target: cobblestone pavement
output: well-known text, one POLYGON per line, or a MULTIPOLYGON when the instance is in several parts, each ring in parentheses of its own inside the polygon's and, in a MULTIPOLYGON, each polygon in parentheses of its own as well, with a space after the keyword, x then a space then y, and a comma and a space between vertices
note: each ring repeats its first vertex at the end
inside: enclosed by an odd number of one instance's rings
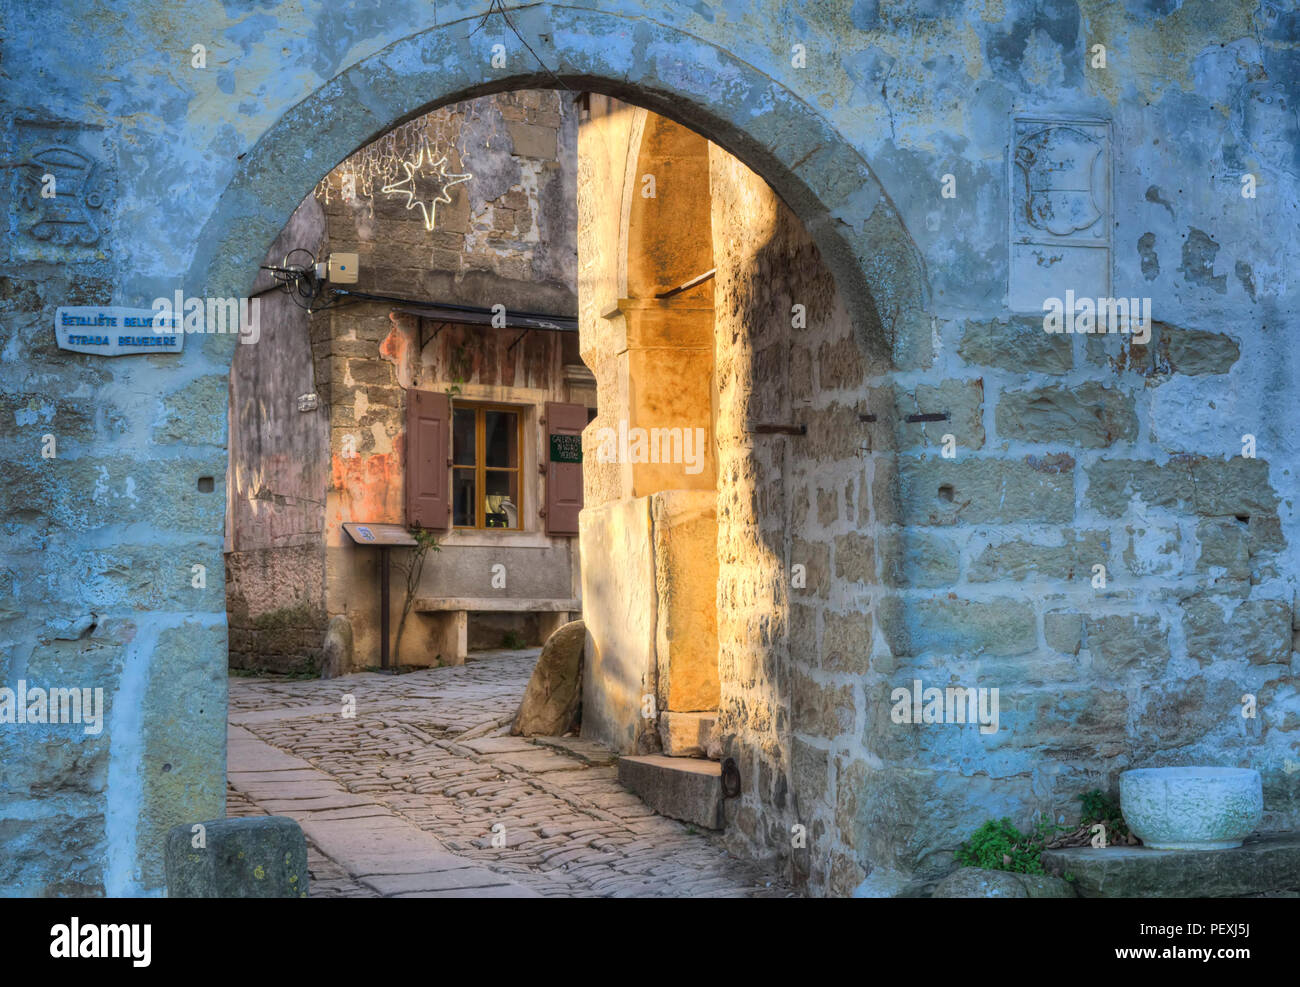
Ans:
POLYGON ((657 815, 619 784, 608 753, 580 741, 534 741, 506 736, 538 650, 473 654, 468 665, 387 676, 368 672, 327 681, 230 678, 230 816, 270 812, 298 818, 308 836, 312 896, 510 896, 609 897, 788 896, 788 886, 758 865, 729 855, 718 836, 657 815), (355 699, 355 718, 342 715, 347 694, 355 699))

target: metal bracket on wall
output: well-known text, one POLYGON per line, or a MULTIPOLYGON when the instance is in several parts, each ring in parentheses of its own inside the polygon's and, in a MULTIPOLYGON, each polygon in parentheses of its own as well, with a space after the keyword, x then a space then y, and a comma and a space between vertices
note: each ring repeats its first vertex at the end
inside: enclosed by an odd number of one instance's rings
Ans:
MULTIPOLYGON (((939 413, 924 413, 908 415, 904 420, 908 423, 947 421, 951 420, 950 412, 941 412, 939 413)), ((858 421, 865 423, 876 423, 879 417, 874 414, 858 414, 858 421)))
POLYGON ((446 328, 449 323, 442 321, 436 323, 437 327, 432 334, 426 339, 424 332, 425 324, 427 320, 423 317, 418 317, 418 331, 420 343, 420 350, 423 351, 427 343, 437 338, 441 331, 446 328))
POLYGON ((716 276, 716 268, 713 268, 678 285, 663 292, 656 293, 654 297, 658 300, 663 300, 674 296, 706 282, 716 276))
POLYGON ((746 427, 746 432, 757 434, 774 434, 807 435, 807 424, 763 424, 749 423, 746 427))
MULTIPOLYGON (((868 432, 861 442, 858 448, 858 454, 860 458, 873 451, 870 432, 868 432)), ((879 417, 873 413, 859 413, 858 420, 862 423, 876 423, 879 417)))

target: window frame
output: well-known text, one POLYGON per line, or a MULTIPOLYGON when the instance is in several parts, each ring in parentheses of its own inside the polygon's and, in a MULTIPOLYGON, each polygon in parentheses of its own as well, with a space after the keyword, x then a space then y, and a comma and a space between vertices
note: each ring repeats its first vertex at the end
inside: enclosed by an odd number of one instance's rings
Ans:
POLYGON ((524 443, 526 406, 470 401, 457 401, 452 403, 449 426, 451 433, 451 531, 485 531, 495 533, 521 533, 526 531, 524 507, 525 499, 525 447, 524 443), (486 525, 486 477, 488 472, 516 473, 518 527, 508 528, 486 525), (516 445, 517 453, 517 467, 488 467, 486 463, 486 413, 494 411, 516 415, 517 427, 516 445), (471 525, 457 524, 455 516, 456 471, 474 469, 475 483, 475 523, 471 525), (475 412, 475 464, 457 464, 455 457, 455 417, 457 412, 470 410, 475 412))

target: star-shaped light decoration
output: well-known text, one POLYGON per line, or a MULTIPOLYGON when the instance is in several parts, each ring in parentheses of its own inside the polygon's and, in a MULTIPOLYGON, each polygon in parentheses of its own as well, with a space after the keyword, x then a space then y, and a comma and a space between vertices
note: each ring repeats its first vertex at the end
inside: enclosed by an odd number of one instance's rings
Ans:
POLYGON ((452 203, 447 190, 452 186, 472 179, 472 174, 449 174, 446 170, 446 156, 433 163, 433 154, 426 140, 413 161, 402 162, 406 175, 405 179, 385 186, 381 189, 382 193, 393 195, 403 194, 407 196, 406 209, 417 207, 423 212, 425 229, 431 232, 435 226, 437 202, 452 203))

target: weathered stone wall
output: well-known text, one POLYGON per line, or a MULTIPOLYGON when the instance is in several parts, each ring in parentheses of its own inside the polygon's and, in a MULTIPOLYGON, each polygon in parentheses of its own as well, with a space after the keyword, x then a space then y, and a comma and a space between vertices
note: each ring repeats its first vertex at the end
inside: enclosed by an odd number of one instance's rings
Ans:
MULTIPOLYGON (((226 640, 221 549, 225 390, 235 339, 220 334, 189 337, 183 355, 101 360, 55 350, 49 324, 59 303, 147 305, 159 295, 247 295, 266 247, 325 170, 395 122, 474 93, 551 84, 537 57, 572 86, 598 88, 673 114, 754 167, 803 220, 855 322, 885 336, 906 395, 956 379, 968 402, 981 378, 983 443, 946 462, 900 439, 898 508, 922 512, 899 536, 937 560, 923 580, 955 583, 904 590, 898 620, 877 611, 880 638, 911 630, 909 650, 957 648, 980 623, 947 629, 915 619, 927 599, 948 618, 1009 594, 1007 642, 967 661, 1032 672, 1037 696, 1069 699, 1031 709, 1037 731, 1087 758, 1090 723, 1125 721, 1119 758, 1205 758, 1260 767, 1273 822, 1295 821, 1296 697, 1281 645, 1251 639, 1256 614, 1282 638, 1298 572, 1296 299, 1286 264, 1297 253, 1297 66, 1293 4, 1192 0, 1171 4, 993 2, 655 5, 617 0, 594 9, 539 3, 511 12, 526 49, 496 15, 400 0, 342 18, 323 0, 250 6, 211 2, 40 5, 4 0, 6 88, 0 96, 8 161, 32 161, 53 148, 76 149, 95 165, 94 186, 56 204, 40 200, 30 167, 6 168, 0 196, 7 220, 0 370, 4 415, 2 682, 66 674, 105 688, 112 714, 102 736, 2 728, 0 823, 5 892, 158 891, 157 835, 170 824, 221 814, 226 640), (1106 376, 1074 339, 1068 371, 1032 370, 1033 337, 1010 357, 961 359, 969 327, 1005 322, 1013 254, 1009 165, 1013 113, 1108 122, 1111 293, 1151 295, 1156 319, 1178 329, 1232 336, 1241 354, 1227 373, 1189 374, 1182 341, 1183 373, 1106 376), (1045 544, 1067 527, 1112 562, 1103 615, 1156 617, 1155 657, 1169 692, 1131 668, 1081 697, 1071 683, 1095 660, 1086 616, 1076 656, 1072 614, 1050 631, 1057 662, 1037 671, 1024 655, 1024 605, 1033 610, 1034 654, 1047 655, 1048 615, 1092 591, 1061 566, 1041 587, 1002 562, 1000 583, 972 579, 976 561, 1004 535, 1045 544), (1115 412, 1073 447, 1002 432, 997 410, 1004 391, 1083 385, 1091 374, 1115 412), (1218 701, 1245 678, 1261 703, 1253 721, 1218 701), (98 617, 70 662, 56 636, 98 617), (42 210, 68 207, 70 238, 56 240, 42 210), (43 434, 61 437, 58 460, 38 458, 43 434), (1240 462, 1241 435, 1256 436, 1258 459, 1240 462), (191 585, 191 564, 207 566, 206 589, 191 585), (1109 49, 1104 69, 1089 64, 1096 43, 1109 49), (1179 561, 1178 575, 1133 572, 1179 561), (492 66, 492 44, 505 45, 507 66, 492 66), (1245 174, 1258 179, 1255 199, 1241 196, 1245 174), (209 46, 204 68, 191 61, 197 43, 209 46)), ((1005 779, 1043 801, 1065 754, 981 740, 966 758, 967 731, 930 727, 952 751, 921 799, 909 773, 921 731, 902 731, 881 778, 864 777, 839 829, 857 827, 880 871, 922 855, 896 846, 942 846, 927 827, 1000 783, 1005 792, 961 812, 961 824, 1010 805, 1005 779)), ((1059 398, 1026 396, 1023 407, 1050 408, 1059 398)))
POLYGON ((873 630, 881 586, 871 510, 878 480, 870 426, 858 420, 870 407, 866 383, 889 368, 881 346, 857 337, 829 273, 798 220, 759 177, 726 152, 713 148, 710 174, 714 238, 719 471, 718 510, 718 621, 724 755, 737 758, 742 784, 742 797, 728 804, 729 837, 755 855, 778 855, 796 880, 816 893, 846 894, 862 880, 865 853, 853 824, 856 800, 865 796, 862 705, 872 664, 873 630), (765 424, 807 426, 806 435, 755 434, 750 427, 765 424))
MULTIPOLYGON (((524 415, 522 532, 451 531, 440 537, 441 551, 428 555, 417 597, 574 599, 578 594, 574 538, 546 536, 539 509, 544 489, 537 465, 545 463, 543 409, 546 401, 594 402, 594 383, 581 363, 574 334, 424 322, 401 312, 399 302, 349 301, 315 315, 311 331, 328 380, 330 480, 323 539, 328 553, 327 611, 348 616, 353 628, 354 654, 359 667, 379 663, 379 579, 375 553, 354 545, 341 526, 348 521, 405 523, 405 390, 415 387, 451 393, 457 401, 516 404, 524 415), (506 586, 493 586, 493 565, 505 565, 506 586)), ((576 113, 569 94, 526 89, 457 103, 422 117, 399 132, 398 156, 416 154, 423 136, 450 172, 473 176, 447 189, 451 202, 437 204, 433 230, 426 229, 425 214, 400 195, 383 195, 378 181, 368 189, 354 180, 355 198, 341 195, 345 175, 364 173, 365 152, 339 164, 316 189, 326 216, 330 251, 359 254, 359 282, 347 290, 421 301, 571 316, 576 313, 576 113)), ((401 661, 424 665, 436 658, 437 620, 412 612, 403 636, 401 661)), ((486 621, 472 643, 500 645, 507 624, 531 644, 538 623, 523 616, 486 621)), ((391 577, 391 613, 399 614, 406 585, 396 552, 391 577)))
MULTIPOLYGON (((306 674, 319 669, 326 626, 324 533, 326 489, 329 481, 328 404, 321 401, 318 371, 328 350, 312 337, 311 320, 302 299, 291 299, 264 270, 256 283, 260 312, 258 342, 236 347, 229 380, 230 426, 225 565, 230 668, 306 674), (316 393, 317 407, 301 410, 298 399, 316 393)), ((306 198, 267 252, 264 264, 281 266, 291 250, 321 251, 325 243, 325 216, 313 197, 306 198)))
POLYGON ((1266 828, 1294 825, 1298 795, 1288 767, 1296 739, 1292 588, 1283 574, 1285 544, 1267 460, 1203 453, 1203 437, 1161 416, 1159 390, 1215 374, 1224 396, 1240 385, 1240 341, 1232 334, 1157 324, 1147 347, 1112 338, 1045 334, 1041 319, 939 320, 929 368, 893 374, 857 340, 821 261, 788 209, 736 159, 718 152, 712 172, 717 284, 720 624, 724 735, 740 761, 745 793, 731 812, 732 835, 758 853, 778 851, 815 892, 848 893, 874 867, 877 888, 888 889, 893 871, 928 879, 944 872, 959 841, 990 817, 1078 819, 1080 793, 1114 788, 1126 768, 1175 762, 1257 766, 1265 778, 1266 828), (897 723, 893 689, 924 686, 998 689, 998 731, 983 736, 974 725, 897 723), (745 420, 806 422, 807 437, 744 436, 745 420), (808 329, 789 329, 793 304, 806 305, 808 329), (809 852, 789 848, 794 826, 807 827, 809 852), (945 422, 908 423, 907 415, 947 413, 945 422))

